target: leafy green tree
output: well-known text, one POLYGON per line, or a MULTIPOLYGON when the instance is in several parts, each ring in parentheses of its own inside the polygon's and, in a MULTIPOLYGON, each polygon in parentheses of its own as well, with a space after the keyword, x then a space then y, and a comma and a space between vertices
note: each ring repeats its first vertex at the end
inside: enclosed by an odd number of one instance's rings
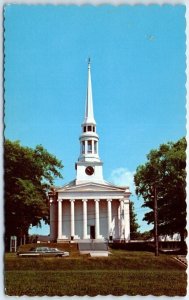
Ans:
POLYGON ((138 238, 138 230, 140 227, 138 223, 137 222, 137 218, 136 214, 134 210, 134 204, 131 200, 130 205, 130 237, 131 239, 135 239, 138 238))
POLYGON ((147 240, 152 238, 153 237, 153 233, 150 231, 147 231, 143 232, 141 234, 141 231, 138 235, 138 239, 139 238, 143 240, 147 240))
POLYGON ((169 143, 160 145, 159 149, 150 151, 150 152, 147 156, 147 161, 144 165, 140 165, 137 169, 134 178, 137 196, 143 196, 144 202, 143 207, 147 207, 152 210, 145 214, 144 219, 149 224, 154 222, 154 215, 153 211, 154 205, 154 192, 156 188, 157 194, 158 216, 158 230, 159 234, 165 234, 172 235, 175 233, 180 233, 182 242, 186 233, 186 190, 185 192, 186 184, 186 141, 184 137, 175 143, 169 142, 169 143))
POLYGON ((5 205, 5 236, 8 241, 11 235, 15 235, 18 237, 27 236, 30 224, 40 226, 40 220, 42 219, 47 223, 49 223, 49 207, 47 197, 47 192, 52 184, 53 186, 54 178, 62 177, 59 171, 63 166, 61 162, 56 157, 49 153, 40 145, 34 149, 21 146, 18 141, 14 142, 6 139, 4 146, 4 183, 5 205))

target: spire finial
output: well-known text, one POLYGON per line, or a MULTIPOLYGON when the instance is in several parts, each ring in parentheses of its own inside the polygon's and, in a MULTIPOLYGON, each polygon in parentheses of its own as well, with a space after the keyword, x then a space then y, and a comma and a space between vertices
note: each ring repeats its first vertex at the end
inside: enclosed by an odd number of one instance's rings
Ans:
POLYGON ((91 60, 89 56, 88 61, 88 68, 90 68, 90 66, 91 60))

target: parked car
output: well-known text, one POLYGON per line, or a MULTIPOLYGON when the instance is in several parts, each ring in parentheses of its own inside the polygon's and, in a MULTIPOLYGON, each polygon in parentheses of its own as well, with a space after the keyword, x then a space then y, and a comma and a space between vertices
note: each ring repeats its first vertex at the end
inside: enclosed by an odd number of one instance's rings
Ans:
POLYGON ((18 256, 27 257, 46 256, 50 257, 48 256, 60 257, 69 256, 69 252, 67 252, 60 250, 56 248, 44 247, 35 247, 37 248, 32 248, 28 251, 18 251, 17 254, 18 256))

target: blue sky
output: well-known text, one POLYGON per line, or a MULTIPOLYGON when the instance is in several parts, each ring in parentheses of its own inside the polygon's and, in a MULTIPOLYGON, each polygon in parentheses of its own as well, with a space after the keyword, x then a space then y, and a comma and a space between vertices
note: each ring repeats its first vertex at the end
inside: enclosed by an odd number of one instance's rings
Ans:
MULTIPOLYGON (((49 152, 57 156, 65 164, 62 173, 65 179, 56 181, 56 185, 62 185, 75 178, 75 172, 74 165, 79 155, 79 137, 84 114, 87 78, 87 59, 90 55, 91 60, 94 112, 97 125, 97 131, 100 137, 99 146, 100 159, 104 162, 104 178, 117 184, 130 184, 133 191, 132 177, 138 165, 145 163, 147 153, 161 144, 170 141, 176 141, 186 134, 185 124, 186 120, 185 99, 186 95, 185 84, 186 80, 185 69, 185 6, 181 5, 172 6, 168 5, 132 6, 71 6, 7 5, 4 12, 5 24, 5 136, 11 140, 20 140, 22 145, 34 147, 38 144, 42 144, 49 152)), ((132 199, 135 203, 135 209, 142 231, 150 229, 142 220, 145 210, 141 208, 142 200, 138 200, 133 192, 132 199)), ((43 226, 42 233, 48 233, 48 228, 43 226)))

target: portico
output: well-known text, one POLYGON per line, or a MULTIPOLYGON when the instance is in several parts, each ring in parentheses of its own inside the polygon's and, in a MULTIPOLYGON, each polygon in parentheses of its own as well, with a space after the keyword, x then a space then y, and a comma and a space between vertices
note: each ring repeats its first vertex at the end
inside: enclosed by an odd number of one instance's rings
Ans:
MULTIPOLYGON (((106 182, 103 184, 95 183, 85 183, 81 185, 75 185, 75 180, 72 183, 56 191, 56 195, 53 199, 51 195, 51 210, 55 210, 54 208, 58 203, 57 225, 58 223, 57 233, 58 231, 57 242, 73 240, 73 241, 94 239, 101 240, 123 240, 128 241, 130 237, 129 202, 129 198, 130 194, 129 190, 121 187, 116 187, 106 182)), ((52 232, 57 223, 52 221, 51 226, 52 232)))
POLYGON ((112 239, 123 239, 128 240, 129 236, 129 230, 125 231, 123 226, 129 214, 129 201, 122 199, 65 199, 59 198, 58 201, 59 214, 58 217, 58 241, 64 240, 87 239, 112 239), (82 206, 83 213, 78 215, 76 209, 78 206, 78 204, 82 206), (80 233, 77 227, 78 223, 81 223, 82 230, 80 233), (100 208, 104 206, 107 211, 103 211, 103 214, 100 213, 100 208), (94 209, 93 213, 94 219, 92 215, 92 210, 93 206, 90 202, 91 200, 94 204, 94 209), (94 227, 94 237, 91 231, 91 227, 94 227), (91 213, 89 216, 86 212, 90 209, 91 213), (117 222, 118 224, 117 233, 115 226, 117 222), (104 218, 104 221, 100 223, 100 218, 104 218), (70 225, 70 233, 66 230, 70 225), (114 207, 114 213, 112 218, 112 210, 114 207), (67 214, 68 218, 63 219, 66 215, 67 214), (104 234, 106 229, 107 232, 106 235, 104 234), (102 231, 102 224, 104 225, 102 231), (66 205, 63 204, 67 201, 66 205), (122 208, 126 205, 125 209, 122 208), (70 218, 68 217, 70 212, 70 218), (69 224, 64 224, 66 222, 69 224))

